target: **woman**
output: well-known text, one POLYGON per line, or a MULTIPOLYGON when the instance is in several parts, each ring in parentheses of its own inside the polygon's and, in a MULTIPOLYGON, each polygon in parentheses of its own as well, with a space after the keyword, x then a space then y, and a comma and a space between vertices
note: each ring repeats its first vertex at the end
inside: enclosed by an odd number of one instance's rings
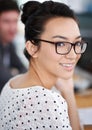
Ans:
POLYGON ((66 5, 61 3, 50 1, 46 1, 42 3, 35 1, 30 1, 25 3, 23 7, 23 12, 21 18, 22 21, 25 25, 25 36, 26 42, 25 55, 29 61, 29 68, 27 73, 18 76, 10 80, 6 85, 3 90, 1 94, 0 103, 0 130, 13 130, 11 129, 18 130, 57 130, 55 129, 62 130, 80 130, 80 125, 78 117, 76 105, 74 96, 73 85, 73 79, 72 79, 75 66, 81 56, 81 54, 85 52, 88 43, 83 42, 80 33, 78 25, 77 20, 72 10, 66 5), (58 89, 60 93, 55 92, 51 90, 54 85, 58 89))

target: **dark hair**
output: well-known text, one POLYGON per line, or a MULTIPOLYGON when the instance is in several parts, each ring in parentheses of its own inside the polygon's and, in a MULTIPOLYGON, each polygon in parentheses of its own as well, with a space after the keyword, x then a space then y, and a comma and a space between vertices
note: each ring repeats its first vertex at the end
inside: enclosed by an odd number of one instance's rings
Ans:
POLYGON ((0 15, 2 12, 14 10, 20 12, 20 10, 16 1, 14 0, 0 0, 0 15))
MULTIPOLYGON (((30 40, 35 45, 39 47, 40 45, 40 43, 35 40, 35 39, 39 38, 42 33, 44 30, 44 26, 47 21, 52 18, 59 17, 69 17, 73 19, 77 22, 77 20, 73 11, 66 5, 62 3, 50 1, 46 1, 42 3, 35 1, 30 1, 26 3, 23 6, 22 10, 23 12, 21 18, 22 21, 25 25, 25 37, 26 41, 30 40)), ((28 60, 30 60, 31 56, 28 53, 26 49, 25 48, 24 53, 28 60)))

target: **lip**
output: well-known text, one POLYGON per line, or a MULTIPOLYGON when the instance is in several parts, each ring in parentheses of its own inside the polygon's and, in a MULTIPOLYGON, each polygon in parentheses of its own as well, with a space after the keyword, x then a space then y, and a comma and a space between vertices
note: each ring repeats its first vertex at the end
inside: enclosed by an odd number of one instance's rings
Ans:
POLYGON ((63 70, 70 71, 74 70, 75 66, 75 63, 58 63, 65 69, 63 70))

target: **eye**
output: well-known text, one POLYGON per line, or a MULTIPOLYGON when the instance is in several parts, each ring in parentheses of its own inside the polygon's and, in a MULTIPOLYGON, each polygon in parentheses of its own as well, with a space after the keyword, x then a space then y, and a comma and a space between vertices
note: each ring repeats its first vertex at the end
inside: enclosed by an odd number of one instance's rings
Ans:
POLYGON ((62 47, 66 45, 65 44, 64 42, 57 42, 57 46, 58 46, 62 47))
POLYGON ((76 46, 82 46, 82 42, 80 41, 78 42, 76 42, 76 46))

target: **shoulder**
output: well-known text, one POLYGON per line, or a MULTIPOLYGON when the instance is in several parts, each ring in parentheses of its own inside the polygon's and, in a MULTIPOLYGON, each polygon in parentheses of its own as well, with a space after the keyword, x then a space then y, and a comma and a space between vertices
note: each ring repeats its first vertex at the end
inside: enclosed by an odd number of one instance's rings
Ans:
POLYGON ((39 99, 43 101, 43 99, 46 99, 51 101, 55 100, 64 101, 66 100, 57 92, 55 91, 57 90, 53 90, 47 89, 42 86, 37 85, 35 86, 30 86, 22 88, 23 87, 17 87, 21 85, 19 84, 23 82, 23 79, 24 75, 22 74, 19 75, 14 77, 9 80, 4 87, 3 92, 5 93, 6 91, 11 93, 12 94, 13 92, 13 96, 17 94, 18 96, 18 93, 20 97, 22 93, 23 94, 27 97, 33 97, 34 100, 34 98, 39 99))
POLYGON ((20 98, 22 98, 21 100, 25 102, 26 107, 28 110, 32 110, 32 108, 34 108, 33 112, 35 109, 36 114, 43 114, 45 113, 49 115, 49 113, 52 114, 50 115, 55 114, 59 112, 59 110, 60 108, 63 113, 64 110, 67 111, 67 104, 64 98, 59 94, 50 90, 46 89, 41 86, 33 86, 33 87, 26 89, 26 91, 23 90, 19 95, 23 95, 23 94, 25 95, 20 98), (43 113, 38 113, 41 111, 43 111, 43 113))
POLYGON ((9 80, 9 86, 13 89, 24 89, 32 86, 28 84, 29 82, 26 76, 26 73, 22 74, 20 74, 14 77, 9 80))
POLYGON ((44 103, 42 102, 46 103, 48 101, 50 103, 56 103, 56 101, 60 103, 60 102, 64 101, 62 102, 65 102, 65 99, 58 93, 54 91, 56 90, 51 90, 47 89, 42 86, 32 86, 25 88, 13 88, 11 82, 12 84, 12 80, 16 85, 17 87, 18 85, 18 79, 20 78, 20 74, 19 76, 17 76, 9 80, 4 87, 2 92, 1 95, 3 95, 3 98, 5 94, 7 97, 7 92, 9 96, 10 95, 9 99, 10 97, 14 97, 16 101, 17 100, 21 101, 24 97, 24 100, 28 102, 33 101, 34 101, 34 103, 35 105, 38 101, 44 103), (18 97, 18 99, 16 98, 18 97), (17 97, 16 96, 17 94, 17 97))
MULTIPOLYGON (((36 129, 36 127, 38 127, 43 130, 45 128, 49 130, 50 128, 54 129, 58 128, 60 130, 62 129, 63 130, 63 124, 67 128, 68 125, 69 129, 70 130, 71 130, 70 128, 68 114, 66 103, 64 99, 63 99, 61 95, 55 92, 44 88, 45 87, 39 86, 32 86, 32 87, 24 89, 9 89, 9 91, 7 87, 6 93, 7 94, 5 98, 8 98, 3 100, 2 101, 1 106, 2 106, 1 110, 3 111, 5 109, 6 111, 0 116, 7 116, 7 118, 10 118, 11 115, 12 118, 16 118, 15 122, 19 125, 20 120, 23 126, 23 127, 27 128, 26 124, 31 122, 31 128, 36 129), (7 115, 7 109, 10 114, 10 115, 7 115), (12 111, 14 113, 11 113, 11 109, 12 111), (64 122, 65 120, 66 124, 64 124, 64 122), (36 125, 37 123, 37 126, 36 125)), ((10 126, 14 125, 13 121, 12 120, 10 126)), ((10 84, 8 83, 6 86, 6 87, 10 84)), ((4 123, 3 120, 2 123, 4 123)), ((4 94, 5 96, 5 93, 4 94)))

